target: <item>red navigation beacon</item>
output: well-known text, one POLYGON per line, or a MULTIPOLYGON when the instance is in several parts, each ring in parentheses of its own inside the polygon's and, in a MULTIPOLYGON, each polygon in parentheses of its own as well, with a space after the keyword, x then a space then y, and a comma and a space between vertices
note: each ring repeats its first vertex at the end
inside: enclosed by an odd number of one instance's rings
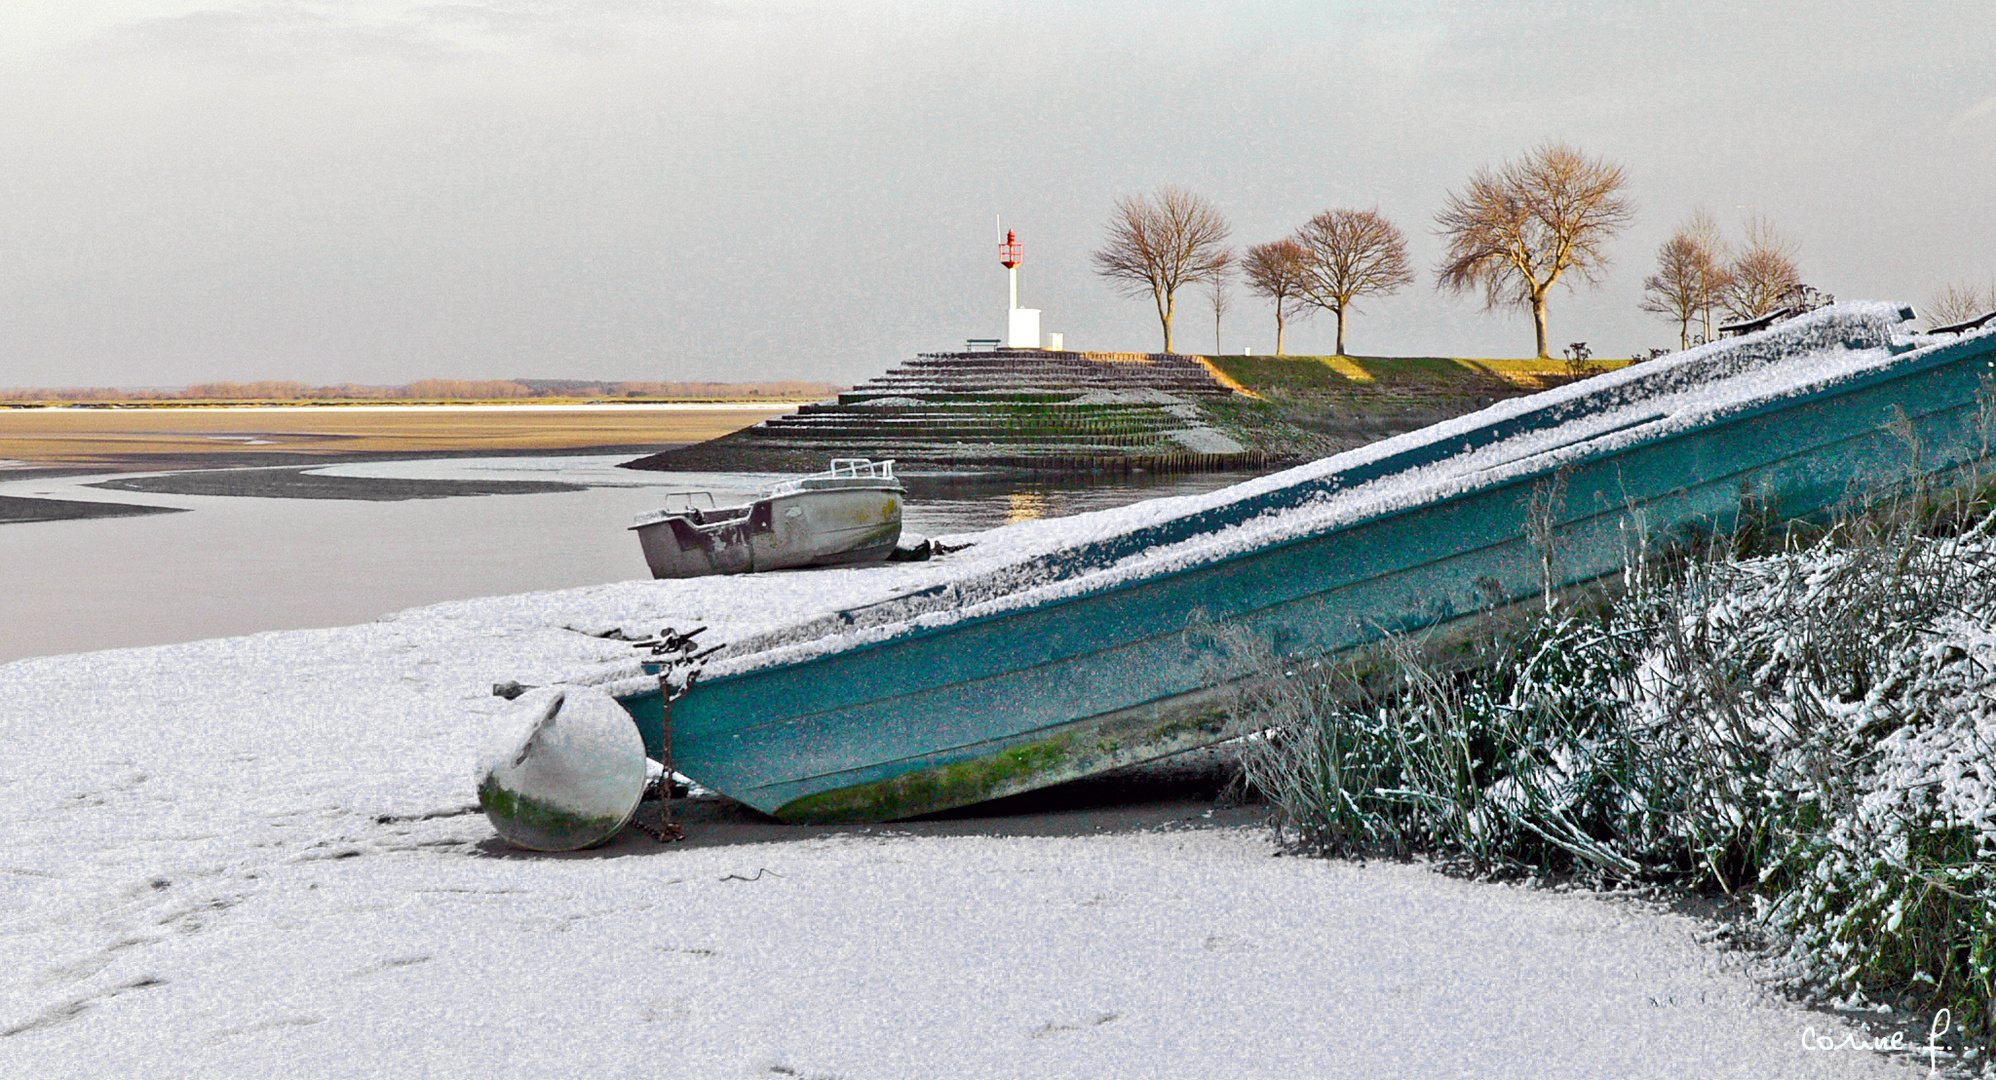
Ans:
POLYGON ((1010 271, 1023 263, 1022 247, 1017 238, 1015 230, 1008 230, 1006 241, 1001 246, 1001 264, 1010 271))

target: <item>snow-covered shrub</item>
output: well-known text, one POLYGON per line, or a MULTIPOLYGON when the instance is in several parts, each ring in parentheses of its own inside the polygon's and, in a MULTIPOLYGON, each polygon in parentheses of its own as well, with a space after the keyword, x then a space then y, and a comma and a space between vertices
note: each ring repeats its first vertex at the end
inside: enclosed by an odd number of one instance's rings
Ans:
POLYGON ((1850 778, 1816 784, 1812 828, 1796 831, 1767 872, 1768 920, 1789 933, 1798 976, 1836 989, 1907 990, 1951 1011, 1964 1028, 1990 1033, 1996 957, 1996 644, 1985 611, 1973 622, 1951 620, 1902 652, 1880 688, 1849 708, 1854 751, 1863 755, 1850 778))
POLYGON ((1436 657, 1401 639, 1349 662, 1264 666, 1271 675, 1248 683, 1234 709, 1242 728, 1263 732, 1246 743, 1242 757, 1251 784, 1276 805, 1278 826, 1298 848, 1334 854, 1369 850, 1440 850, 1466 854, 1479 866, 1569 866, 1575 861, 1629 875, 1641 869, 1614 848, 1613 828, 1627 811, 1631 776, 1644 768, 1640 748, 1615 725, 1616 714, 1591 687, 1622 674, 1626 656, 1611 645, 1616 629, 1594 618, 1565 617, 1525 626, 1519 633, 1436 657))
POLYGON ((1719 546, 1662 574, 1639 569, 1615 601, 1485 631, 1478 642, 1444 651, 1400 639, 1345 663, 1265 663, 1237 704, 1237 723, 1262 733, 1243 754, 1250 781, 1274 802, 1281 831, 1294 846, 1327 853, 1421 850, 1467 856, 1479 865, 1595 873, 1757 895, 1765 920, 1791 943, 1792 977, 1828 989, 1905 995, 1929 1008, 1949 1007, 1963 1029, 1990 1035, 1996 941, 1996 550, 1988 519, 1965 531, 1925 496, 1844 520, 1808 546, 1750 557, 1719 546))
POLYGON ((1663 622, 1623 698, 1627 721, 1674 766, 1648 797, 1673 820, 1680 850, 1702 866, 1690 879, 1758 892, 1769 924, 1787 934, 1798 979, 1838 990, 1907 993, 1950 1010, 1965 1029, 1990 1033, 1991 961, 1996 959, 1996 861, 1996 718, 1996 547, 1976 529, 1961 537, 1922 535, 1904 518, 1848 521, 1805 551, 1692 565, 1672 590, 1674 617, 1663 622))

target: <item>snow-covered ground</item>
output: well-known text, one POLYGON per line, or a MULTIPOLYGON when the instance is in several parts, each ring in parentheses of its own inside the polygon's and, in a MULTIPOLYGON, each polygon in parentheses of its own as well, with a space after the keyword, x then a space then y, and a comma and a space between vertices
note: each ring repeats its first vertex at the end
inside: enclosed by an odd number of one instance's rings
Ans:
POLYGON ((661 847, 632 834, 600 852, 532 857, 507 850, 471 806, 472 758, 504 703, 489 693, 497 677, 544 681, 618 660, 628 646, 557 627, 601 605, 593 589, 421 610, 375 624, 31 660, 0 666, 0 1058, 5 1076, 963 1077, 1236 1076, 1876 1076, 1905 1074, 1860 1051, 1805 1048, 1834 1024, 1771 1000, 1695 941, 1693 923, 1600 900, 1453 881, 1417 867, 1281 859, 1259 830, 1172 831, 1084 837, 839 837, 741 845, 661 847))

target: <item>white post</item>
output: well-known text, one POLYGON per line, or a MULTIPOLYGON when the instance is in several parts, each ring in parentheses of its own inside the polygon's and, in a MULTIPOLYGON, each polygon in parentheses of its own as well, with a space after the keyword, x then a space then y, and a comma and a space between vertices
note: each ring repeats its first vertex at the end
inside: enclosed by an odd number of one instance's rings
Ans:
POLYGON ((1009 307, 1014 310, 1018 309, 1018 295, 1017 266, 1008 268, 1008 273, 1010 288, 1010 302, 1009 307))

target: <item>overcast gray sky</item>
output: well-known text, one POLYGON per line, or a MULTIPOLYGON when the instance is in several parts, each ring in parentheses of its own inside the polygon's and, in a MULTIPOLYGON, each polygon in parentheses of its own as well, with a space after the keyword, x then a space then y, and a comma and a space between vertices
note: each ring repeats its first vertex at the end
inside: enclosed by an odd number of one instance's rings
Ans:
MULTIPOLYGON (((1348 332, 1353 352, 1513 356, 1531 352, 1529 316, 1434 291, 1434 212, 1471 171, 1556 137, 1626 165, 1640 215, 1617 241, 1604 285, 1553 295, 1551 336, 1610 356, 1673 342, 1675 329, 1635 307, 1658 242, 1697 205, 1736 230, 1741 215, 1760 212, 1797 242, 1804 279, 1841 297, 1922 301, 1945 281, 1996 281, 1996 3, 1560 3, 865 3, 618 0, 227 2, 188 0, 19 0, 0 8, 0 385, 170 386, 211 379, 402 382, 421 377, 862 380, 913 354, 1001 333, 1006 289, 992 219, 1001 213, 1027 245, 1021 299, 1080 349, 1156 349, 1160 336, 1149 304, 1119 298, 1088 265, 1114 197, 1171 182, 1208 195, 1231 217, 1239 244, 1275 239, 1329 206, 1378 207, 1408 233, 1420 283, 1365 305, 1348 332)), ((1227 351, 1273 348, 1267 305, 1239 294, 1223 330, 1227 351)), ((1211 308, 1194 296, 1182 307, 1180 348, 1212 350, 1211 308)), ((1291 329, 1291 351, 1330 351, 1334 321, 1321 317, 1291 329)))

